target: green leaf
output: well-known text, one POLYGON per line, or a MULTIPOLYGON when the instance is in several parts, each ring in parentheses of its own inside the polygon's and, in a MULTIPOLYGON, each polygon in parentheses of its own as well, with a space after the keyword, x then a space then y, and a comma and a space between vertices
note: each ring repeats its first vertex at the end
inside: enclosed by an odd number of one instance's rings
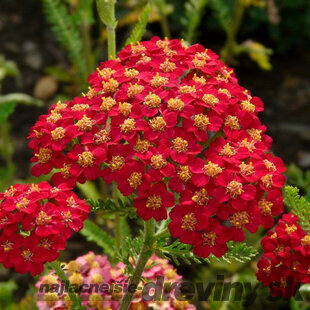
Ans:
POLYGON ((70 61, 78 72, 81 84, 81 85, 85 86, 87 79, 88 74, 85 60, 83 56, 83 46, 81 36, 73 20, 69 14, 65 5, 61 0, 41 0, 43 5, 43 10, 45 14, 47 21, 51 24, 51 28, 58 42, 61 46, 67 53, 70 61))
POLYGON ((206 6, 208 2, 208 0, 188 0, 185 4, 185 16, 182 20, 185 30, 183 33, 183 36, 186 42, 193 43, 193 42, 197 37, 197 33, 198 35, 197 29, 201 21, 203 15, 204 9, 206 6))
POLYGON ((0 105, 0 123, 2 123, 6 122, 9 117, 14 111, 17 104, 16 102, 6 102, 1 104, 0 105))
POLYGON ((107 0, 97 0, 96 2, 97 6, 97 10, 100 18, 103 24, 107 25, 111 22, 111 18, 110 18, 108 2, 107 0))
POLYGON ((298 216, 299 220, 299 223, 303 229, 307 231, 308 234, 310 234, 310 202, 305 199, 305 197, 300 197, 298 188, 291 186, 286 186, 285 189, 284 202, 291 212, 298 216))
POLYGON ((177 240, 168 246, 164 246, 159 243, 156 253, 159 256, 163 258, 171 258, 176 265, 179 265, 182 261, 187 264, 191 264, 193 261, 200 264, 203 262, 211 263, 212 261, 225 262, 232 263, 230 262, 235 261, 243 263, 247 261, 252 260, 258 253, 258 251, 252 247, 247 245, 244 243, 239 243, 229 242, 228 247, 229 249, 225 255, 219 258, 211 254, 208 258, 202 258, 195 255, 192 250, 192 246, 182 243, 177 240))
POLYGON ((20 93, 11 93, 9 94, 0 96, 0 105, 7 102, 14 102, 19 104, 23 104, 25 105, 41 107, 43 106, 43 102, 40 100, 34 98, 26 94, 20 93))
POLYGON ((231 26, 233 7, 234 1, 220 0, 210 0, 210 5, 211 9, 213 9, 216 16, 220 24, 224 31, 228 32, 231 26))
POLYGON ((258 255, 258 251, 251 246, 249 246, 245 243, 236 243, 232 241, 231 240, 228 244, 229 251, 228 249, 228 251, 221 259, 229 263, 233 260, 238 261, 236 262, 244 263, 253 259, 258 255))
POLYGON ((0 81, 4 79, 6 76, 10 76, 14 77, 18 75, 19 73, 18 69, 15 62, 10 60, 6 60, 4 56, 2 55, 0 55, 0 81))
POLYGON ((117 255, 117 260, 123 262, 126 266, 126 268, 125 273, 129 275, 133 273, 133 267, 132 262, 135 262, 137 258, 141 251, 143 244, 143 240, 144 240, 142 236, 139 236, 134 238, 127 236, 129 237, 124 238, 122 245, 118 254, 117 255))
POLYGON ((112 256, 114 255, 114 240, 108 233, 104 231, 94 223, 90 220, 86 220, 84 223, 84 227, 80 232, 88 241, 92 241, 94 242, 103 249, 105 254, 112 256))
POLYGON ((92 212, 103 211, 107 214, 113 214, 118 213, 121 215, 126 216, 130 218, 135 218, 137 217, 136 210, 133 206, 132 208, 133 203, 131 199, 127 198, 126 200, 123 200, 119 198, 116 202, 114 199, 97 199, 99 200, 88 199, 87 202, 92 208, 92 212))
POLYGON ((143 11, 138 21, 133 29, 131 34, 129 37, 126 41, 125 45, 127 45, 131 43, 136 44, 136 42, 140 41, 142 38, 146 30, 147 23, 149 18, 150 8, 148 3, 143 10, 143 11))

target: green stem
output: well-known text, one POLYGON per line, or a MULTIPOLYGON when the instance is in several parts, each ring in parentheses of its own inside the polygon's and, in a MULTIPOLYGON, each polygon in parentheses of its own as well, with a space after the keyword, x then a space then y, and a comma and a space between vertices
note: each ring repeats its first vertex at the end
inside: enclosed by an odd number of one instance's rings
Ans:
MULTIPOLYGON (((120 214, 116 213, 115 214, 115 243, 117 251, 119 251, 121 247, 121 218, 120 214)), ((113 181, 112 188, 112 196, 116 203, 118 200, 119 194, 120 194, 117 188, 117 184, 114 182, 113 181)))
POLYGON ((162 14, 160 20, 160 21, 162 32, 164 36, 165 37, 170 38, 170 30, 167 17, 165 16, 167 15, 162 14))
POLYGON ((121 218, 119 214, 117 212, 115 215, 115 244, 117 251, 119 251, 121 247, 121 218))
MULTIPOLYGON (((69 281, 65 273, 61 267, 59 262, 57 261, 52 261, 54 262, 47 263, 56 273, 62 282, 63 280, 65 284, 69 281)), ((82 309, 80 300, 79 299, 77 295, 70 290, 67 291, 69 291, 68 294, 72 303, 72 309, 76 310, 80 310, 82 309)))
POLYGON ((83 50, 86 63, 87 71, 88 75, 89 74, 93 71, 94 64, 93 63, 93 58, 91 50, 91 45, 89 25, 87 22, 85 17, 82 17, 81 28, 81 34, 83 42, 83 50))
POLYGON ((171 235, 170 234, 170 232, 168 228, 166 228, 156 233, 151 240, 152 244, 153 243, 159 239, 163 237, 171 235))
MULTIPOLYGON (((140 281, 142 274, 149 259, 153 253, 152 248, 153 243, 152 238, 154 234, 155 225, 153 218, 151 220, 144 222, 144 241, 136 265, 134 273, 130 280, 129 287, 132 286, 137 287, 140 281)), ((127 291, 120 305, 119 310, 128 310, 133 297, 134 293, 127 291)))
POLYGON ((227 31, 227 37, 225 45, 221 52, 222 60, 224 61, 228 61, 232 58, 235 53, 235 46, 237 45, 236 40, 237 35, 242 21, 245 9, 244 5, 241 2, 241 0, 235 0, 235 3, 232 17, 231 22, 231 24, 227 31))
POLYGON ((115 58, 116 54, 116 45, 115 30, 116 26, 115 13, 115 0, 108 0, 108 6, 109 14, 111 22, 107 25, 107 29, 108 45, 108 57, 110 57, 115 58))

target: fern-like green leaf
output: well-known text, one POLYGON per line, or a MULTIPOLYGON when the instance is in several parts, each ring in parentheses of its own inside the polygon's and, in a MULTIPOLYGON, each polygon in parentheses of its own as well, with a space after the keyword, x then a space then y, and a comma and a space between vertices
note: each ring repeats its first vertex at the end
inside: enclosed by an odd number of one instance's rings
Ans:
POLYGON ((231 263, 232 260, 243 263, 252 260, 258 253, 258 251, 252 247, 247 245, 244 243, 239 243, 229 242, 228 247, 229 249, 225 255, 219 258, 211 254, 208 258, 203 258, 199 257, 194 254, 190 245, 183 244, 177 240, 168 246, 164 246, 159 243, 156 253, 159 257, 166 258, 170 259, 171 258, 176 265, 179 265, 182 261, 187 264, 191 264, 193 262, 200 263, 204 262, 211 263, 212 261, 225 262, 231 263))
POLYGON ((45 14, 47 21, 51 24, 51 28, 58 42, 61 46, 67 53, 70 61, 76 69, 79 75, 81 85, 85 86, 88 74, 86 65, 82 50, 83 48, 82 40, 79 32, 75 24, 69 14, 65 5, 62 1, 58 0, 41 0, 43 5, 43 10, 45 14))
POLYGON ((136 44, 135 43, 141 40, 146 30, 146 28, 149 16, 150 8, 148 3, 143 10, 143 11, 138 21, 133 29, 131 34, 127 40, 126 41, 125 45, 132 43, 136 44))
POLYGON ((100 198, 99 200, 88 199, 87 202, 91 207, 93 212, 104 211, 106 215, 107 214, 113 214, 118 213, 118 214, 126 216, 130 218, 134 218, 137 216, 135 207, 132 207, 133 203, 132 200, 128 199, 128 198, 124 201, 120 198, 116 200, 112 199, 108 199, 104 200, 100 198))
POLYGON ((310 235, 310 202, 309 202, 304 198, 306 197, 300 197, 298 188, 291 186, 286 186, 285 189, 284 202, 289 208, 291 212, 298 216, 299 220, 299 223, 304 230, 306 230, 310 235))
POLYGON ((233 7, 234 1, 228 0, 210 0, 210 4, 211 9, 213 9, 218 21, 225 32, 228 32, 231 26, 233 10, 233 7))
POLYGON ((112 256, 114 255, 114 239, 108 234, 99 227, 96 224, 89 220, 84 221, 84 227, 80 232, 88 241, 92 241, 94 242, 103 249, 105 254, 112 256))
POLYGON ((187 29, 183 32, 183 36, 186 42, 193 43, 193 42, 197 37, 197 29, 201 21, 203 15, 204 9, 206 6, 208 2, 208 0, 187 0, 189 1, 185 3, 185 16, 182 20, 185 29, 187 29))
POLYGON ((236 243, 232 241, 231 240, 228 244, 229 249, 221 259, 229 263, 233 260, 238 261, 236 262, 244 263, 253 259, 258 255, 258 251, 251 246, 249 246, 245 243, 236 243))

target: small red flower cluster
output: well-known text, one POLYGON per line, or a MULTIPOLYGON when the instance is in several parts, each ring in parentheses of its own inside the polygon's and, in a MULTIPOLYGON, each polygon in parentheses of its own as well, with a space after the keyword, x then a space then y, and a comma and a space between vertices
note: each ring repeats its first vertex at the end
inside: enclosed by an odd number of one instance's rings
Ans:
POLYGON ((264 257, 262 257, 258 263, 259 270, 257 273, 257 278, 262 282, 264 286, 269 286, 272 295, 287 298, 294 296, 299 288, 301 284, 310 283, 310 235, 303 230, 298 223, 298 217, 292 213, 284 214, 275 229, 275 232, 269 231, 267 235, 262 241, 261 243, 264 250, 264 257))
POLYGON ((30 147, 34 152, 32 173, 37 176, 50 172, 55 166, 58 170, 51 179, 57 185, 63 183, 73 186, 77 182, 83 182, 101 177, 108 183, 116 181, 123 196, 133 195, 138 214, 145 220, 152 218, 159 221, 167 218, 167 209, 174 206, 170 215, 172 221, 169 227, 172 235, 193 246, 196 254, 205 257, 212 253, 220 257, 227 249, 227 240, 244 241, 244 228, 254 233, 260 224, 267 229, 273 226, 273 216, 281 214, 283 209, 281 188, 286 180, 282 173, 285 169, 282 160, 268 153, 272 139, 265 134, 266 128, 259 120, 257 114, 263 110, 263 104, 259 98, 251 96, 250 92, 239 85, 233 71, 224 65, 213 52, 198 44, 187 46, 180 40, 161 40, 155 37, 151 40, 128 46, 119 53, 117 59, 104 62, 88 79, 92 86, 86 95, 65 103, 57 102, 46 115, 42 115, 30 133, 30 147))
POLYGON ((41 183, 28 185, 24 184, 16 184, 0 194, 0 261, 6 268, 10 268, 14 267, 17 272, 21 273, 25 273, 29 271, 32 275, 36 275, 42 272, 44 263, 53 261, 57 259, 59 255, 59 250, 64 250, 66 241, 72 235, 72 229, 78 231, 83 227, 83 223, 91 209, 84 201, 80 199, 64 185, 57 187, 52 187, 46 181, 41 183))
MULTIPOLYGON (((76 288, 82 301, 82 306, 89 310, 99 309, 97 310, 115 310, 119 309, 119 302, 128 288, 129 280, 125 273, 125 265, 120 261, 115 268, 112 268, 107 256, 97 255, 90 251, 89 253, 69 262, 66 266, 66 274, 70 282, 71 290, 76 288)), ((142 275, 143 281, 138 285, 132 301, 129 310, 144 310, 148 309, 165 310, 196 310, 195 306, 186 301, 177 300, 174 296, 174 292, 169 290, 166 286, 156 288, 160 293, 161 300, 151 301, 146 301, 143 297, 144 286, 151 281, 155 285, 147 290, 150 296, 155 296, 154 287, 158 280, 157 277, 163 277, 165 283, 181 283, 182 278, 168 261, 153 255, 149 260, 145 269, 142 275)), ((41 277, 35 286, 39 289, 42 285, 43 291, 38 290, 37 297, 37 306, 39 310, 58 309, 72 309, 72 303, 67 292, 61 291, 61 287, 63 284, 53 270, 50 274, 41 277), (47 287, 51 290, 46 292, 47 287)))

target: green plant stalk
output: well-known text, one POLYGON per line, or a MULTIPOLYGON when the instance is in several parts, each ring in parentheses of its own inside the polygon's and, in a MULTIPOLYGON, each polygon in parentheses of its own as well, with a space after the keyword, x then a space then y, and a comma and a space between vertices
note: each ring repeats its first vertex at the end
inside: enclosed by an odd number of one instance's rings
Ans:
POLYGON ((116 55, 116 41, 115 30, 116 26, 115 13, 115 0, 108 0, 108 6, 109 14, 111 22, 107 25, 108 48, 108 57, 112 57, 114 59, 116 55))
POLYGON ((89 26, 86 21, 84 17, 82 20, 80 29, 82 38, 83 45, 83 49, 86 65, 87 74, 91 74, 94 68, 93 57, 91 50, 91 46, 90 33, 89 26))
MULTIPOLYGON (((153 253, 152 249, 153 243, 152 238, 154 234, 155 224, 153 219, 144 222, 144 242, 139 255, 136 265, 134 273, 131 278, 129 286, 133 286, 137 287, 140 281, 142 274, 149 259, 153 253)), ((128 310, 134 294, 127 291, 120 305, 119 310, 128 310)))
MULTIPOLYGON (((54 270, 62 282, 63 280, 64 282, 65 283, 69 283, 66 281, 69 281, 65 273, 61 267, 59 262, 57 261, 47 263, 48 267, 49 266, 54 270)), ((68 294, 72 303, 72 309, 76 310, 80 310, 82 309, 80 300, 79 299, 77 295, 69 290, 68 294)))
POLYGON ((231 26, 226 33, 227 37, 225 45, 221 52, 221 56, 223 61, 229 61, 236 53, 236 49, 235 49, 237 44, 236 39, 244 14, 245 10, 245 6, 241 3, 241 0, 235 0, 235 3, 231 21, 231 26))
MULTIPOLYGON (((121 218, 120 214, 116 213, 115 214, 115 222, 114 220, 115 226, 115 244, 117 251, 119 251, 121 247, 121 218)), ((117 201, 118 197, 119 197, 119 193, 117 188, 117 184, 114 182, 113 181, 112 188, 112 195, 114 200, 117 201)))

